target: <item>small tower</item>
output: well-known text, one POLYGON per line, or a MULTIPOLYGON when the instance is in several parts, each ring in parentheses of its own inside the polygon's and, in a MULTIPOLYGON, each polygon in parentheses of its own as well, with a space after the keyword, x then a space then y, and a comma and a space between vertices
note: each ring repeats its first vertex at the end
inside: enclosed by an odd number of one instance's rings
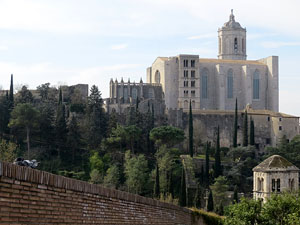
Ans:
POLYGON ((266 203, 266 199, 270 197, 272 193, 279 193, 283 191, 298 191, 299 181, 299 169, 291 163, 284 158, 278 155, 273 155, 265 160, 253 169, 254 174, 253 175, 253 198, 257 200, 261 199, 266 203))
POLYGON ((233 14, 233 10, 231 10, 231 15, 230 13, 229 21, 225 23, 223 27, 218 30, 219 49, 219 53, 218 58, 221 59, 242 60, 246 60, 247 56, 246 53, 246 29, 241 27, 239 23, 235 21, 235 17, 233 14))

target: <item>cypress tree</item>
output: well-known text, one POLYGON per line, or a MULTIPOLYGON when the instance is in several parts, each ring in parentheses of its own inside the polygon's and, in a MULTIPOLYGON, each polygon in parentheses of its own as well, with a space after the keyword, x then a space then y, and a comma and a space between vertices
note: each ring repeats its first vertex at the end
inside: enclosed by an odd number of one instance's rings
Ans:
POLYGON ((159 178, 159 167, 157 163, 156 168, 156 173, 155 180, 154 193, 154 197, 159 198, 160 196, 160 185, 159 181, 160 183, 159 178))
POLYGON ((245 109, 244 120, 243 135, 243 146, 248 146, 248 119, 247 112, 245 109))
POLYGON ((192 110, 191 99, 190 101, 189 116, 189 152, 191 157, 193 157, 193 119, 192 110))
POLYGON ((182 168, 181 184, 181 189, 179 202, 182 207, 186 206, 186 189, 185 174, 184 168, 182 168))
POLYGON ((238 121, 238 112, 237 97, 236 100, 235 109, 234 124, 233 139, 233 146, 234 148, 237 147, 237 137, 238 121))
POLYGON ((235 185, 233 199, 233 204, 234 204, 239 202, 238 195, 238 189, 237 185, 235 185))
POLYGON ((209 156, 210 144, 208 141, 206 145, 206 149, 205 164, 205 174, 204 178, 205 180, 206 186, 209 186, 209 156))
POLYGON ((168 189, 169 195, 170 193, 173 199, 174 197, 174 190, 173 179, 173 175, 172 168, 169 172, 169 191, 168 189))
POLYGON ((194 204, 195 207, 200 209, 201 207, 202 191, 202 190, 199 184, 198 184, 195 195, 194 204))
POLYGON ((253 145, 251 146, 255 145, 255 133, 254 122, 251 116, 250 123, 250 145, 253 145))
POLYGON ((220 153, 220 140, 219 127, 218 125, 217 132, 217 142, 216 146, 215 159, 215 178, 216 178, 222 174, 221 164, 220 153))
POLYGON ((209 211, 209 212, 214 210, 214 206, 213 199, 212 191, 210 189, 209 193, 207 207, 207 211, 209 211))
POLYGON ((10 111, 12 111, 14 104, 14 96, 13 81, 13 74, 11 74, 11 80, 10 84, 9 97, 10 111))

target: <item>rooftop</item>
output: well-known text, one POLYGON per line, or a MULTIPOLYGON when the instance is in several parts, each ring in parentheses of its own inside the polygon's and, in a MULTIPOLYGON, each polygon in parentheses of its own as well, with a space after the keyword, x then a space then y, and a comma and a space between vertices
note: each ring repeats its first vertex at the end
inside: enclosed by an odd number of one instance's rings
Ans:
POLYGON ((299 169, 285 158, 279 155, 273 155, 262 162, 254 168, 253 169, 254 172, 263 172, 280 171, 299 171, 299 169))

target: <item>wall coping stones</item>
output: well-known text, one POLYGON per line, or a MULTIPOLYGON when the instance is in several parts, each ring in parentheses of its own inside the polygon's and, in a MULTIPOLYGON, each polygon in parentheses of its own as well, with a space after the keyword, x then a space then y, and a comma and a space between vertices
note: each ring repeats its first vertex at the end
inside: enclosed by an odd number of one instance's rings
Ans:
POLYGON ((37 188, 44 189, 49 187, 56 188, 65 189, 78 192, 83 192, 87 194, 93 194, 121 200, 129 201, 142 204, 165 208, 192 213, 192 211, 186 208, 183 208, 169 203, 161 202, 157 200, 126 192, 113 189, 106 188, 101 185, 91 184, 90 183, 61 176, 53 174, 47 172, 16 165, 9 163, 0 161, 0 176, 14 179, 19 181, 23 181, 38 184, 37 188))

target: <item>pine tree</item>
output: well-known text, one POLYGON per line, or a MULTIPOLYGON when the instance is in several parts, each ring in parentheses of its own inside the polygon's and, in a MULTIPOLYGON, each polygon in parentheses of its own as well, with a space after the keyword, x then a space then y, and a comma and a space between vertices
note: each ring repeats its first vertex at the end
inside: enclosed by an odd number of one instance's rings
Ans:
POLYGON ((157 163, 156 168, 156 173, 155 180, 154 193, 154 197, 159 198, 160 196, 160 184, 159 171, 159 167, 157 163))
POLYGON ((192 108, 191 99, 190 101, 189 116, 189 152, 191 157, 193 157, 193 152, 194 154, 193 147, 193 121, 192 108))
POLYGON ((248 119, 247 112, 245 109, 244 119, 243 134, 243 146, 248 146, 248 119))
POLYGON ((219 127, 218 125, 217 132, 217 142, 216 146, 215 159, 215 172, 214 170, 215 178, 216 178, 222 174, 221 162, 220 155, 220 136, 219 127))
POLYGON ((182 172, 181 181, 180 197, 179 202, 180 206, 185 207, 186 205, 186 189, 185 174, 184 168, 182 168, 182 172))
POLYGON ((233 147, 236 148, 237 146, 237 138, 238 122, 238 108, 237 97, 236 100, 235 109, 234 124, 233 139, 233 147))
POLYGON ((211 143, 207 142, 206 147, 205 162, 205 175, 204 177, 206 186, 209 186, 209 181, 210 183, 209 178, 209 158, 210 144, 211 143))
POLYGON ((209 212, 214 210, 214 205, 212 192, 210 189, 209 193, 207 207, 207 211, 209 211, 209 212))
POLYGON ((254 122, 251 116, 250 123, 250 145, 253 145, 251 146, 255 145, 255 131, 254 122))

